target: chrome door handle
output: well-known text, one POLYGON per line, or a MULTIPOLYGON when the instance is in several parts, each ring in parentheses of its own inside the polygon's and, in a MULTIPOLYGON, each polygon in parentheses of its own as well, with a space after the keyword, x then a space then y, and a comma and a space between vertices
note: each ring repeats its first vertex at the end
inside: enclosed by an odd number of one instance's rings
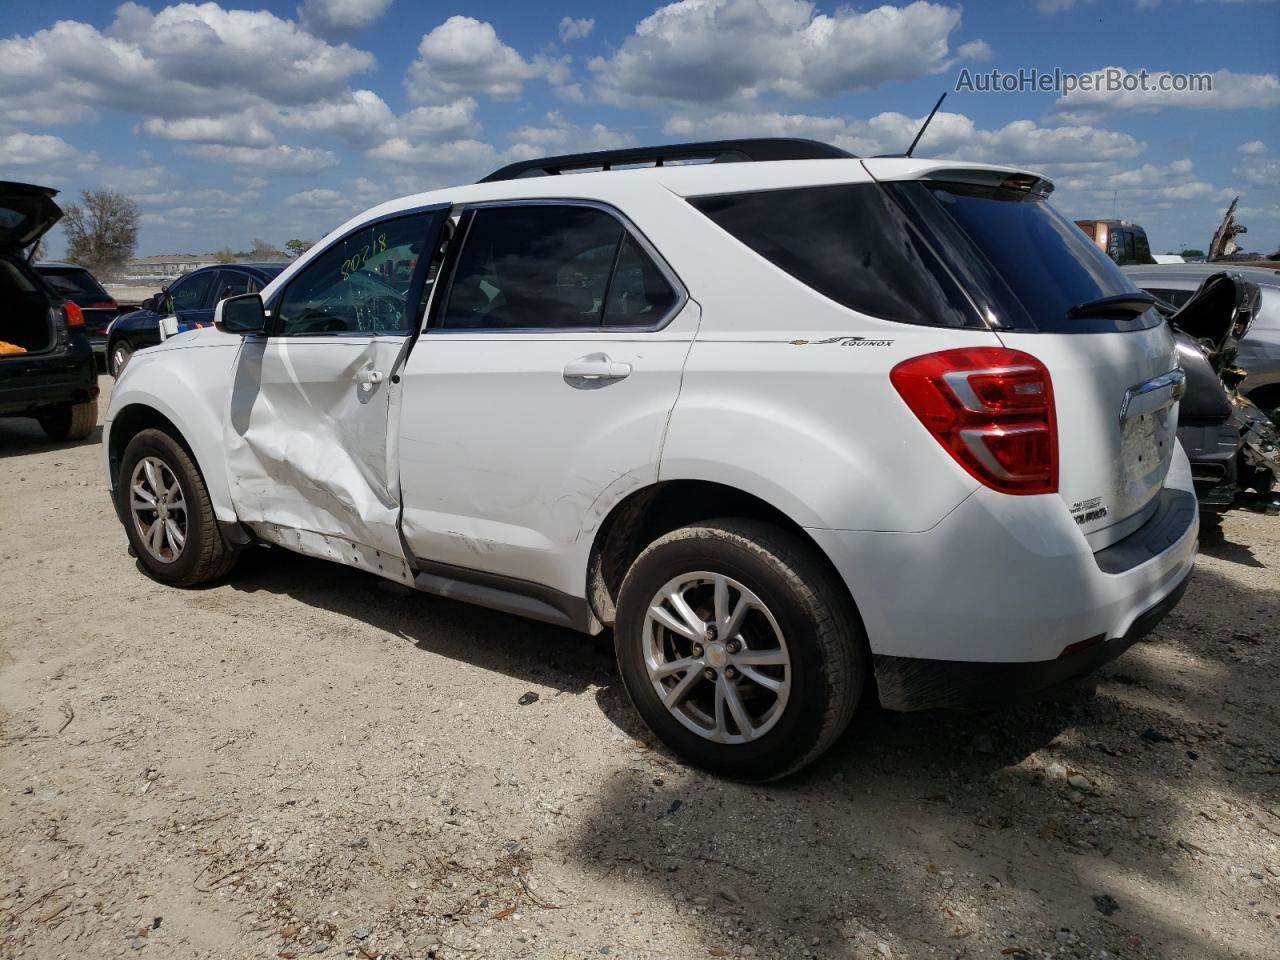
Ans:
POLYGON ((629 363, 614 361, 606 354, 598 353, 582 357, 570 362, 564 367, 563 374, 566 379, 577 379, 594 381, 601 380, 620 380, 630 375, 632 368, 629 363))
POLYGON ((363 384, 378 384, 383 381, 384 375, 382 371, 370 369, 365 369, 357 372, 354 377, 355 382, 363 384))

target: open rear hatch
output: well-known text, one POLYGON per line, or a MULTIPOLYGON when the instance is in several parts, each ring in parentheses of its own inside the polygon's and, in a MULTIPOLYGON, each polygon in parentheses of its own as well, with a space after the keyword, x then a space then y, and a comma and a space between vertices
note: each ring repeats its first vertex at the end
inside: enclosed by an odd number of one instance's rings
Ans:
POLYGON ((53 199, 59 191, 36 185, 0 181, 0 360, 47 352, 56 346, 58 317, 50 307, 47 295, 34 279, 32 269, 24 262, 23 253, 40 239, 62 216, 62 212, 53 199))
POLYGON ((1037 175, 1020 171, 911 159, 882 158, 863 161, 867 169, 898 200, 1003 344, 1037 358, 1050 373, 1056 413, 1058 494, 1096 552, 1135 530, 1155 511, 1176 444, 1176 405, 1184 387, 1170 330, 1148 294, 1142 293, 1077 227, 1046 203, 1053 185, 1037 175))
POLYGON ((0 181, 0 251, 11 254, 17 254, 34 244, 62 218, 62 212, 53 199, 59 192, 55 189, 41 186, 5 181, 0 181))

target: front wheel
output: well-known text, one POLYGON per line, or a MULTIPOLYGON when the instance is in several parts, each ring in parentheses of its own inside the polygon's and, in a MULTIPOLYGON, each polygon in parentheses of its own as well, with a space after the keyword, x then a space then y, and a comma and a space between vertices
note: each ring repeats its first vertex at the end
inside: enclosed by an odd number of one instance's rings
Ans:
POLYGON ((854 713, 867 675, 865 633, 845 589, 809 543, 777 527, 754 520, 726 519, 682 528, 663 536, 643 551, 629 570, 620 591, 614 639, 623 683, 642 718, 664 744, 687 761, 717 774, 742 781, 766 781, 785 776, 819 757, 845 729, 854 713))
POLYGON ((131 439, 123 455, 115 493, 119 512, 125 523, 127 535, 141 566, 153 579, 175 586, 193 586, 225 575, 234 564, 237 550, 222 537, 203 478, 187 450, 167 432, 146 428, 131 439))
POLYGON ((38 421, 47 436, 56 441, 77 441, 86 439, 97 424, 98 406, 96 399, 85 403, 67 403, 40 415, 38 421))
POLYGON ((113 343, 109 350, 109 361, 110 371, 113 377, 118 378, 132 357, 135 351, 129 341, 122 339, 113 343))

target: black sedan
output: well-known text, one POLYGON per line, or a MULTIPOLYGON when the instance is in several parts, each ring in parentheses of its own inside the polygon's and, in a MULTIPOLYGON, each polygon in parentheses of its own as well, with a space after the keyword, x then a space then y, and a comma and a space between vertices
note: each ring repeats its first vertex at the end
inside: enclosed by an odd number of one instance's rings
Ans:
POLYGON ((35 270, 56 293, 79 306, 84 316, 86 333, 101 365, 105 369, 108 327, 119 311, 118 305, 87 268, 69 263, 45 261, 35 263, 35 270))
POLYGON ((25 254, 63 215, 55 201, 56 189, 23 183, 0 182, 0 417, 35 417, 50 438, 76 440, 87 438, 96 426, 98 389, 96 365, 80 306, 58 293, 30 266, 25 254))
POLYGON ((214 311, 218 302, 229 297, 260 291, 289 264, 281 262, 237 263, 201 268, 181 276, 152 297, 145 300, 139 310, 119 315, 111 325, 108 333, 107 350, 109 371, 117 377, 136 351, 161 342, 160 319, 171 316, 178 318, 178 332, 212 324, 214 311))

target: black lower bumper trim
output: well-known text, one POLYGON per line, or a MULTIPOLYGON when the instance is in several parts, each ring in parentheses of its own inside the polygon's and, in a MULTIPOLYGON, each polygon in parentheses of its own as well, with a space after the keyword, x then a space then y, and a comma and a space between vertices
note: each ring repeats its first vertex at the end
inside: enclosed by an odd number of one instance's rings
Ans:
POLYGON ((1137 618, 1123 637, 1107 640, 1049 661, 1019 662, 970 662, 874 655, 873 660, 880 704, 887 709, 905 711, 967 706, 992 706, 1024 701, 1087 675, 1120 655, 1148 634, 1180 601, 1190 581, 1190 572, 1173 591, 1137 618))

